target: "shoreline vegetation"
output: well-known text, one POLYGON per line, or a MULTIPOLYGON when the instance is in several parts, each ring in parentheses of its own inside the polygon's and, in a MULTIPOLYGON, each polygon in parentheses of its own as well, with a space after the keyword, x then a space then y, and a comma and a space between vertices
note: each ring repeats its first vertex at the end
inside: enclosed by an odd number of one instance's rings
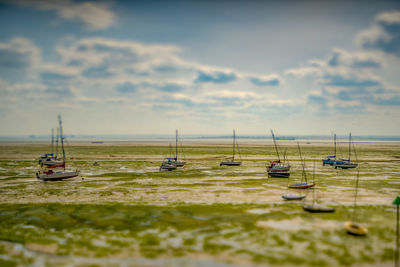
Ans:
MULTIPOLYGON (((86 144, 71 142, 66 146, 69 165, 82 171, 80 177, 58 182, 40 182, 34 176, 38 156, 49 150, 50 144, 0 143, 0 265, 9 266, 42 264, 46 266, 62 265, 87 266, 127 265, 138 266, 280 266, 379 266, 394 265, 395 208, 391 203, 400 190, 400 143, 356 143, 357 157, 360 164, 359 188, 357 206, 358 219, 370 230, 368 236, 361 238, 346 235, 343 223, 351 218, 356 170, 341 170, 322 165, 322 159, 332 153, 332 143, 327 141, 301 144, 307 162, 316 162, 315 176, 318 189, 315 193, 316 198, 336 208, 334 214, 307 214, 302 209, 302 204, 311 200, 286 202, 280 197, 286 191, 287 179, 267 178, 265 166, 276 157, 272 142, 265 144, 240 142, 243 167, 219 167, 219 160, 231 151, 231 144, 185 143, 183 147, 187 165, 185 169, 168 172, 158 172, 159 164, 169 154, 168 143, 104 143, 86 144)), ((301 179, 301 163, 297 152, 296 141, 278 141, 292 166, 291 179, 301 179)), ((339 144, 338 155, 346 156, 346 147, 339 144)))

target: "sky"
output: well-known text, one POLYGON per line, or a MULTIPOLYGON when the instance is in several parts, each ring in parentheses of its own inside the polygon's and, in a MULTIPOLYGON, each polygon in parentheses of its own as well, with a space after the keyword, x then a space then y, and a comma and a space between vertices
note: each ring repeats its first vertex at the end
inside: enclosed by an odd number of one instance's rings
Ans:
POLYGON ((176 128, 183 134, 227 134, 236 129, 237 134, 269 135, 269 128, 283 135, 328 135, 332 133, 362 135, 400 135, 400 1, 206 1, 154 1, 0 0, 0 109, 0 136, 37 135, 49 134, 57 125, 57 115, 61 114, 66 132, 70 134, 173 134, 176 128))

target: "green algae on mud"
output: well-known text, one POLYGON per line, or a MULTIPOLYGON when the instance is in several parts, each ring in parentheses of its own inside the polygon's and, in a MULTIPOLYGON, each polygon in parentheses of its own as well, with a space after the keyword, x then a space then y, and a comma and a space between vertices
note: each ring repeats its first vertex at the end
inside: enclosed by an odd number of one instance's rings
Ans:
MULTIPOLYGON (((390 212, 378 206, 360 206, 357 211, 362 214, 369 214, 370 220, 368 226, 370 232, 367 237, 359 239, 346 235, 343 224, 351 215, 351 210, 344 206, 336 207, 337 212, 333 214, 311 215, 303 212, 300 205, 296 203, 272 205, 243 204, 239 205, 225 204, 199 205, 177 204, 173 206, 133 205, 125 205, 118 203, 112 203, 105 205, 46 203, 48 204, 0 204, 0 240, 7 243, 1 254, 6 253, 11 244, 21 244, 25 246, 42 248, 53 244, 53 250, 48 254, 92 257, 117 257, 122 254, 134 257, 182 257, 198 253, 210 256, 224 254, 227 261, 242 258, 250 264, 259 264, 294 265, 299 262, 312 266, 351 265, 355 263, 377 263, 390 260, 391 245, 394 241, 394 229, 391 224, 395 216, 395 212, 390 212), (368 251, 367 255, 360 252, 368 251), (251 212, 261 210, 265 212, 251 212), (330 224, 324 225, 324 221, 330 224)), ((16 263, 22 263, 17 258, 16 263)))
MULTIPOLYGON (((306 145, 302 149, 306 157, 306 166, 311 178, 313 160, 317 160, 315 169, 316 201, 336 206, 336 213, 311 215, 302 211, 301 202, 285 203, 281 198, 287 187, 288 179, 266 178, 265 165, 275 157, 274 146, 241 145, 243 167, 225 168, 219 166, 219 160, 230 153, 230 146, 188 146, 185 150, 187 165, 185 169, 169 172, 158 172, 161 161, 168 152, 168 146, 73 145, 68 148, 71 153, 70 166, 81 169, 81 178, 52 183, 39 182, 34 176, 37 161, 33 159, 47 150, 48 146, 31 145, 9 146, 2 145, 0 152, 0 244, 1 264, 16 264, 25 265, 29 262, 36 262, 43 252, 49 258, 67 256, 83 257, 90 262, 95 258, 146 258, 158 260, 183 257, 194 258, 204 257, 227 263, 237 263, 241 266, 265 265, 350 266, 393 261, 393 241, 394 229, 391 224, 395 215, 390 204, 392 199, 400 190, 398 158, 400 154, 400 145, 361 146, 357 148, 360 170, 358 219, 366 225, 370 233, 366 238, 358 239, 345 234, 342 224, 351 217, 355 182, 357 170, 342 170, 322 165, 320 160, 331 153, 332 148, 328 146, 306 145), (10 155, 18 155, 18 158, 6 158, 10 155), (25 249, 27 254, 17 252, 25 249), (97 160, 100 166, 92 165, 97 160)), ((290 182, 301 181, 301 168, 296 145, 289 145, 285 147, 292 168, 290 182)), ((68 263, 66 258, 60 258, 60 265, 68 263)))

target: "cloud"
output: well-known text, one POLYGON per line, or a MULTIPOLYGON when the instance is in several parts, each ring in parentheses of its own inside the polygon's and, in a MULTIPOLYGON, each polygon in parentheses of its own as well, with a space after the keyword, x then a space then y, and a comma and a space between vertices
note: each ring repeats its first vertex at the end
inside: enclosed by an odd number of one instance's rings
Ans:
POLYGON ((313 104, 326 105, 328 101, 327 100, 326 98, 320 95, 312 94, 310 94, 307 99, 307 101, 309 104, 313 104))
POLYGON ((347 87, 368 87, 377 86, 381 84, 378 80, 370 79, 360 79, 356 77, 346 77, 342 75, 337 74, 335 75, 328 75, 330 74, 323 76, 324 80, 323 84, 330 86, 347 87))
POLYGON ((40 58, 41 56, 40 51, 30 40, 20 37, 15 38, 7 42, 0 42, 0 68, 4 70, 7 69, 19 70, 23 70, 38 64, 40 63, 40 58))
POLYGON ((77 20, 84 24, 85 28, 89 30, 102 30, 108 28, 114 24, 117 16, 111 11, 108 3, 102 2, 91 2, 89 1, 77 2, 69 0, 59 0, 55 1, 49 0, 15 0, 10 2, 23 7, 31 7, 40 10, 49 10, 54 11, 62 18, 68 20, 77 20))
POLYGON ((126 82, 122 84, 118 84, 116 88, 117 91, 121 93, 131 93, 136 91, 137 90, 137 86, 129 82, 126 82))
POLYGON ((107 66, 106 65, 102 65, 102 66, 95 67, 91 67, 83 71, 83 75, 88 78, 108 78, 113 76, 114 74, 110 72, 107 66))
POLYGON ((400 57, 400 11, 393 11, 391 12, 386 12, 378 14, 375 19, 371 27, 363 31, 356 37, 356 41, 362 48, 367 49, 372 49, 382 51, 389 54, 393 54, 400 57))
POLYGON ((197 79, 196 78, 195 83, 228 83, 233 81, 237 78, 236 74, 232 72, 228 73, 218 71, 210 73, 202 72, 204 71, 199 71, 197 79))
POLYGON ((165 92, 178 92, 182 90, 183 88, 183 86, 178 84, 168 83, 164 85, 159 87, 160 89, 161 90, 165 92))
POLYGON ((280 79, 277 77, 267 77, 263 78, 257 77, 250 77, 249 79, 251 83, 257 86, 276 86, 280 85, 280 79))

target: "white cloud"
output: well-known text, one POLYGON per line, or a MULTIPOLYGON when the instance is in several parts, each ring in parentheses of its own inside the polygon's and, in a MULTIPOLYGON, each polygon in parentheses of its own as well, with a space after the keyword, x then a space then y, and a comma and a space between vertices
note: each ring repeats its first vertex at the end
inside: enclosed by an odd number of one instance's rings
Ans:
POLYGON ((11 2, 19 5, 25 7, 31 7, 35 8, 39 10, 49 10, 54 11, 62 18, 68 20, 77 20, 83 23, 85 27, 89 30, 100 30, 108 28, 114 24, 115 24, 116 16, 110 9, 109 4, 104 2, 76 2, 69 0, 59 0, 55 1, 51 0, 15 0, 11 2))
POLYGON ((361 48, 366 49, 370 49, 384 52, 393 55, 400 56, 400 11, 393 11, 391 12, 384 12, 377 15, 372 25, 367 29, 359 33, 355 38, 356 42, 361 48))

